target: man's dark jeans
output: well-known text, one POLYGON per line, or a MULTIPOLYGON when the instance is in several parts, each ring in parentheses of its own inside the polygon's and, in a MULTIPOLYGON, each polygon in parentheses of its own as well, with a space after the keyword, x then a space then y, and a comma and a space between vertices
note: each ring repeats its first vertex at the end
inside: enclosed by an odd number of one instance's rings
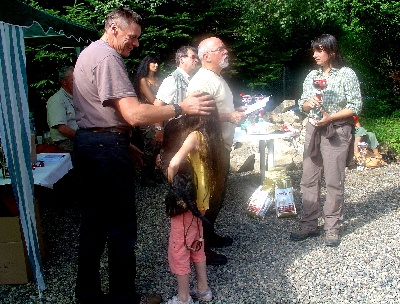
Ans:
POLYGON ((108 246, 109 294, 111 302, 116 304, 134 303, 137 296, 135 292, 136 261, 134 249, 137 238, 137 222, 135 206, 135 195, 134 184, 135 168, 129 153, 130 140, 127 136, 109 132, 98 133, 85 130, 78 130, 74 142, 74 158, 73 163, 78 179, 80 197, 79 202, 82 209, 78 256, 78 269, 76 289, 76 297, 82 302, 94 303, 102 297, 100 270, 100 260, 107 243, 108 246))

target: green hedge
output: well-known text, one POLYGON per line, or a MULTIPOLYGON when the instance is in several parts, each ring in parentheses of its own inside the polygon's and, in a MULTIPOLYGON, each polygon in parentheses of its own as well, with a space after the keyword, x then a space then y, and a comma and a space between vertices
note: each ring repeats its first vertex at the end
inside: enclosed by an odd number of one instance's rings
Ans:
POLYGON ((400 154, 400 110, 396 110, 390 117, 372 118, 364 117, 360 119, 361 123, 367 130, 375 133, 379 142, 381 147, 390 148, 394 148, 400 154))

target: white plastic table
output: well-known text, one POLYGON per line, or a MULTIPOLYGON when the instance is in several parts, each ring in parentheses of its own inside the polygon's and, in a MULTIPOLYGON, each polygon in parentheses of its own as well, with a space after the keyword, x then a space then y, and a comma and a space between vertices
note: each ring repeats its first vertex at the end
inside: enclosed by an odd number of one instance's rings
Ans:
POLYGON ((239 127, 236 127, 233 142, 257 142, 257 140, 259 144, 260 158, 260 166, 261 184, 265 178, 265 171, 270 168, 274 167, 274 143, 275 139, 286 139, 294 137, 300 133, 296 132, 273 133, 265 134, 247 134, 245 130, 243 130, 239 127), (266 146, 268 151, 267 166, 266 165, 266 155, 265 150, 266 146))
MULTIPOLYGON (((36 160, 44 162, 44 167, 37 167, 33 170, 34 184, 49 188, 53 188, 53 185, 59 180, 73 168, 70 153, 39 153, 36 160)), ((11 184, 11 178, 4 178, 0 173, 0 185, 11 184)))

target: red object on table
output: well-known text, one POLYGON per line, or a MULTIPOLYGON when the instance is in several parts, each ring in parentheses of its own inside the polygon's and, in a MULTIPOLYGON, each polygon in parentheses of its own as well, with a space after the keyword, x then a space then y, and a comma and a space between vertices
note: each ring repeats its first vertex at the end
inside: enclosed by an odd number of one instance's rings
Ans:
POLYGON ((36 153, 69 153, 69 151, 63 150, 58 148, 56 145, 52 144, 38 144, 36 147, 36 153))

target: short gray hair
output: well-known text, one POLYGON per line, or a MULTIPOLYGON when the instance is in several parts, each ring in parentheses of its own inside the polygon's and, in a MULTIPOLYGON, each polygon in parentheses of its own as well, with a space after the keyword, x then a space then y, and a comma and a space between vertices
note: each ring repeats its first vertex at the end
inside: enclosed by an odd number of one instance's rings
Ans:
POLYGON ((203 59, 204 54, 205 54, 211 51, 212 49, 213 44, 207 39, 208 41, 205 43, 201 43, 198 48, 198 56, 200 61, 204 60, 203 59))
POLYGON ((187 52, 190 50, 192 50, 195 54, 197 51, 198 50, 194 47, 190 46, 182 46, 177 50, 175 56, 175 60, 178 67, 180 63, 180 57, 183 57, 187 56, 187 52))
POLYGON ((105 21, 105 25, 104 29, 107 30, 110 26, 112 22, 116 22, 118 26, 122 29, 124 29, 133 22, 134 22, 141 26, 142 20, 141 16, 140 15, 129 8, 125 7, 118 7, 112 11, 106 16, 105 21))
POLYGON ((72 70, 73 72, 74 68, 73 66, 65 66, 63 67, 59 70, 59 79, 60 81, 64 79, 68 76, 68 71, 72 70))

